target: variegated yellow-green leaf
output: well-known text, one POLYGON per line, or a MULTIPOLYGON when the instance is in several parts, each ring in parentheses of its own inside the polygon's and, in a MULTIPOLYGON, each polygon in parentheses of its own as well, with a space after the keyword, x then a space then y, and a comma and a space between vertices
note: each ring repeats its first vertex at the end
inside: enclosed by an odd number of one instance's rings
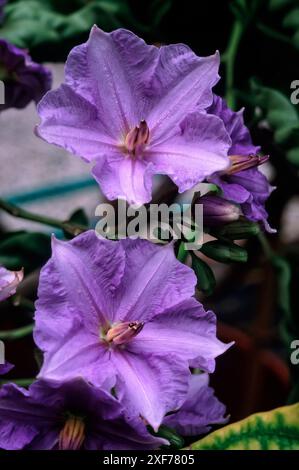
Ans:
POLYGON ((272 411, 254 414, 243 420, 224 427, 212 433, 199 441, 192 444, 188 449, 197 450, 299 450, 299 403, 294 405, 278 408, 272 411))

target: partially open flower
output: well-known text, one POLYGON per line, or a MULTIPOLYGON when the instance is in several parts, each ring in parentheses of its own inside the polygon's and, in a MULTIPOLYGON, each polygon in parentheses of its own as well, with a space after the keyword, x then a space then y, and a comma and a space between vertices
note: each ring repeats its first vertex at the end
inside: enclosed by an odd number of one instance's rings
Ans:
POLYGON ((202 204, 203 208, 203 222, 204 226, 211 227, 220 226, 229 223, 233 222, 239 219, 241 212, 239 208, 236 204, 231 203, 225 199, 221 197, 214 195, 205 195, 197 198, 194 202, 194 204, 202 204))
POLYGON ((52 81, 52 76, 50 71, 40 64, 33 62, 27 51, 17 47, 5 40, 0 38, 0 80, 4 83, 5 99, 4 105, 0 103, 0 112, 12 107, 17 108, 23 108, 32 101, 38 102, 46 92, 50 89, 52 81))
POLYGON ((272 231, 267 220, 268 216, 265 206, 266 201, 270 195, 274 188, 270 185, 267 179, 258 167, 268 160, 268 156, 259 156, 260 148, 253 145, 249 131, 244 123, 243 116, 243 110, 235 112, 228 107, 223 99, 214 95, 214 100, 212 105, 209 109, 209 113, 219 117, 222 121, 231 139, 231 146, 228 152, 231 162, 231 166, 223 172, 216 173, 208 180, 217 185, 222 191, 223 198, 240 205, 243 214, 249 221, 258 222, 270 232, 272 231))
POLYGON ((15 294, 17 286, 22 280, 24 275, 23 270, 17 271, 10 271, 3 267, 0 267, 0 301, 2 301, 6 299, 12 295, 15 294))

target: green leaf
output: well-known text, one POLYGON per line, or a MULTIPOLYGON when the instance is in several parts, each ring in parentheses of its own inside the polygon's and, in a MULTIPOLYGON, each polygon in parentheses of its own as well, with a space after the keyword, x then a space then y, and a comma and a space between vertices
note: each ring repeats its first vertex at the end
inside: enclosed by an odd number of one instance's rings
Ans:
POLYGON ((51 241, 50 236, 42 233, 16 232, 17 233, 12 232, 8 238, 7 236, 4 240, 0 241, 0 265, 4 265, 7 269, 18 270, 24 266, 25 271, 25 275, 40 267, 48 260, 51 254, 51 241))
POLYGON ((287 28, 291 28, 295 29, 299 28, 299 8, 296 8, 292 10, 284 17, 283 24, 283 26, 287 28))
POLYGON ((180 449, 184 446, 184 439, 180 436, 178 434, 175 430, 164 425, 161 425, 157 433, 153 432, 150 427, 150 430, 155 436, 163 438, 169 441, 171 448, 180 449))
POLYGON ((199 441, 192 444, 188 449, 193 450, 299 450, 299 403, 294 405, 283 407, 273 410, 267 412, 254 414, 243 420, 224 427, 212 433, 199 441))
POLYGON ((277 10, 282 8, 288 5, 293 3, 293 0, 270 0, 269 3, 269 9, 272 10, 277 10))
POLYGON ((293 164, 297 166, 299 166, 299 147, 295 147, 295 148, 289 150, 286 154, 287 159, 293 164))
MULTIPOLYGON (((87 34, 93 25, 96 24, 105 30, 111 30, 125 25, 125 26, 142 30, 148 29, 136 20, 127 0, 92 0, 88 2, 66 2, 64 9, 62 3, 54 0, 18 0, 7 5, 5 11, 5 19, 4 23, 0 29, 0 36, 23 48, 31 48, 39 47, 50 44, 59 44, 62 49, 71 39, 75 43, 79 35, 87 34)), ((43 49, 43 60, 47 60, 47 49, 43 49)))
POLYGON ((72 213, 68 221, 69 222, 84 226, 88 227, 89 224, 89 220, 84 210, 85 209, 79 208, 72 213))
MULTIPOLYGON (((80 208, 79 208, 72 213, 70 217, 66 222, 69 222, 77 225, 87 229, 89 225, 89 221, 84 209, 80 208)), ((69 233, 66 231, 64 231, 64 236, 68 239, 70 239, 74 237, 69 233)))
POLYGON ((296 108, 291 102, 289 97, 287 97, 277 90, 265 87, 253 80, 252 79, 251 84, 253 105, 259 107, 262 111, 261 119, 265 119, 273 130, 275 142, 285 151, 287 157, 291 163, 296 164, 297 160, 297 148, 299 148, 299 115, 296 108))

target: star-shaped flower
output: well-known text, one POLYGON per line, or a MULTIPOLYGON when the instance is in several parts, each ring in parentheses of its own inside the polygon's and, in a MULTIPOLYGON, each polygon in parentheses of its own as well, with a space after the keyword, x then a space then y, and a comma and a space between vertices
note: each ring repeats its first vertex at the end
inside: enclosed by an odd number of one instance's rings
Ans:
POLYGON ((80 376, 99 387, 108 382, 131 415, 141 415, 157 430, 167 412, 178 409, 186 399, 190 374, 189 367, 198 367, 210 373, 215 369, 215 357, 224 352, 229 346, 222 343, 216 338, 216 319, 212 311, 207 312, 193 297, 196 280, 193 271, 176 260, 172 245, 161 247, 144 240, 123 240, 119 242, 98 239, 94 231, 88 231, 69 242, 62 242, 54 239, 52 258, 42 270, 37 301, 35 340, 37 344, 45 353, 44 362, 39 376, 55 380, 64 380, 80 376))
POLYGON ((218 80, 219 54, 204 58, 196 56, 186 45, 180 44, 158 47, 149 45, 129 31, 120 29, 107 34, 95 26, 92 30, 88 42, 72 49, 66 64, 65 83, 59 89, 48 93, 40 103, 38 109, 41 119, 36 133, 48 142, 61 146, 72 153, 81 156, 85 161, 95 163, 92 172, 108 199, 124 198, 130 203, 142 204, 151 200, 153 174, 167 174, 183 192, 213 173, 225 169, 230 164, 227 156, 230 140, 220 119, 205 112, 212 102, 212 89, 218 80))

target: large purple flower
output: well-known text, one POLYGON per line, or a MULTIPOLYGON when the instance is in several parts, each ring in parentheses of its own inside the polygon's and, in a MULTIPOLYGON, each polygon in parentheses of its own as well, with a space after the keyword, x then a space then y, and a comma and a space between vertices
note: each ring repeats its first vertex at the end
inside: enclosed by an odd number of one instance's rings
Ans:
POLYGON ((89 231, 68 242, 62 242, 54 239, 52 258, 42 270, 37 301, 35 339, 36 343, 45 353, 44 362, 39 376, 57 380, 69 379, 75 376, 82 376, 99 387, 107 380, 131 414, 141 414, 156 430, 161 423, 165 413, 179 408, 185 400, 190 373, 189 364, 212 373, 215 366, 215 358, 229 347, 216 339, 215 315, 211 312, 205 312, 203 307, 192 297, 196 281, 193 271, 176 260, 172 246, 160 247, 144 240, 123 240, 119 242, 98 239, 93 231, 89 231))
POLYGON ((0 301, 2 301, 6 299, 12 295, 15 294, 18 284, 22 281, 24 275, 23 270, 17 271, 10 271, 5 268, 1 266, 0 267, 0 301))
POLYGON ((27 51, 17 47, 3 39, 0 39, 0 80, 4 82, 5 90, 5 103, 0 105, 0 112, 12 107, 19 108, 24 108, 29 102, 33 101, 38 102, 47 91, 51 88, 52 78, 50 71, 42 65, 33 62, 27 51))
POLYGON ((145 426, 140 419, 130 419, 126 418, 123 408, 113 396, 88 384, 83 380, 78 378, 67 382, 56 382, 44 380, 38 381, 31 385, 28 391, 13 384, 4 385, 0 391, 0 448, 8 450, 26 449, 31 450, 80 450, 140 450, 155 449, 168 442, 148 433, 145 426))
POLYGON ((160 47, 150 46, 131 32, 121 29, 108 34, 94 26, 87 43, 74 48, 68 58, 65 71, 66 81, 58 90, 48 93, 40 103, 38 109, 42 121, 37 130, 38 135, 47 141, 60 146, 90 162, 94 162, 93 175, 109 199, 124 198, 131 203, 143 203, 151 200, 152 175, 158 173, 170 175, 181 193, 216 171, 224 170, 230 164, 227 156, 230 140, 220 119, 204 112, 212 101, 212 88, 218 80, 219 54, 205 58, 197 57, 187 46, 180 44, 160 47))
POLYGON ((213 389, 209 385, 209 375, 204 373, 202 374, 190 376, 188 393, 185 401, 179 411, 167 416, 164 420, 163 424, 175 429, 180 435, 187 436, 197 435, 209 432, 211 429, 211 425, 227 423, 228 419, 225 415, 226 409, 224 405, 215 397, 213 389))
POLYGON ((224 100, 217 96, 214 96, 213 103, 208 111, 213 115, 218 116, 222 120, 231 139, 231 146, 228 153, 231 157, 232 166, 227 172, 217 173, 209 180, 220 187, 223 193, 223 197, 236 203, 240 204, 244 215, 251 221, 261 222, 268 231, 272 231, 267 221, 268 215, 265 208, 265 203, 274 188, 269 183, 267 179, 258 169, 258 165, 264 162, 267 158, 257 156, 260 148, 253 145, 249 131, 244 123, 243 116, 243 110, 235 112, 228 108, 224 100))

